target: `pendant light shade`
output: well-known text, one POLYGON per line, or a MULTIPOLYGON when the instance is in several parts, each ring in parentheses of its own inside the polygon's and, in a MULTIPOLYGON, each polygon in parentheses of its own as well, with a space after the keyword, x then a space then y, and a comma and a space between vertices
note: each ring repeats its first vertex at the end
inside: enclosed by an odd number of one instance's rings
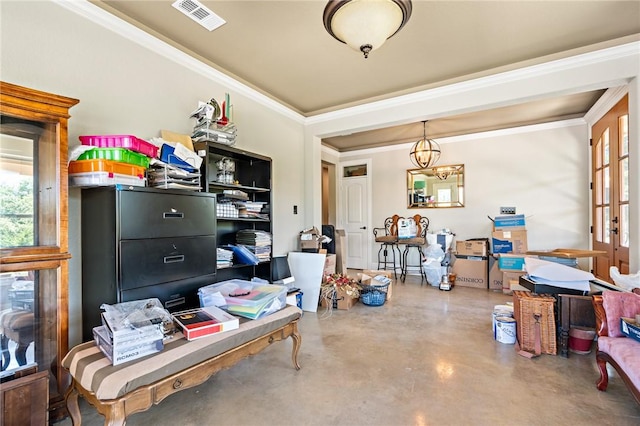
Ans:
POLYGON ((410 159, 415 166, 419 168, 427 168, 436 164, 440 157, 441 151, 439 144, 433 140, 426 138, 426 121, 423 121, 423 138, 416 142, 412 147, 410 153, 410 159))
POLYGON ((455 169, 451 167, 445 166, 441 166, 443 167, 437 167, 433 168, 434 175, 440 180, 446 180, 454 173, 455 169))
POLYGON ((363 53, 366 59, 370 52, 380 47, 389 38, 399 31, 408 21, 412 11, 411 0, 330 0, 324 8, 323 18, 325 29, 336 39, 363 53))

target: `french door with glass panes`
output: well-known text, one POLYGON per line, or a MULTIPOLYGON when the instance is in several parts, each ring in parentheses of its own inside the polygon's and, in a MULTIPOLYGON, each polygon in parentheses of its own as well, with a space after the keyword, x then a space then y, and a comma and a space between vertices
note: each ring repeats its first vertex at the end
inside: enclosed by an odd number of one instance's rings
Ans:
POLYGON ((610 282, 609 270, 610 266, 616 266, 622 274, 629 274, 629 150, 628 129, 629 125, 628 102, 628 95, 626 95, 592 127, 592 192, 593 224, 592 231, 593 249, 606 251, 607 255, 594 258, 594 274, 597 278, 610 282))

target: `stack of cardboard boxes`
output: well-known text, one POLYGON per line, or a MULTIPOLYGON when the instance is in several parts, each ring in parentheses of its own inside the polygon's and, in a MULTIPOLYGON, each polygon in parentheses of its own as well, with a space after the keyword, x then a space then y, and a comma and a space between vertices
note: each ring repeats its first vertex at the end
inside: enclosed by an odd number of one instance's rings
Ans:
POLYGON ((456 275, 455 285, 458 286, 488 289, 488 240, 486 239, 460 241, 456 241, 456 245, 455 260, 452 266, 452 273, 456 275))
POLYGON ((319 230, 315 227, 311 227, 303 230, 299 234, 298 240, 299 240, 300 251, 304 252, 308 252, 317 253, 322 246, 322 236, 319 230))
POLYGON ((512 287, 516 287, 520 276, 524 273, 525 268, 524 263, 525 254, 528 250, 527 245, 527 234, 524 214, 513 215, 499 216, 495 217, 494 222, 492 236, 492 256, 489 257, 489 289, 494 290, 500 290, 507 294, 511 294, 512 287))

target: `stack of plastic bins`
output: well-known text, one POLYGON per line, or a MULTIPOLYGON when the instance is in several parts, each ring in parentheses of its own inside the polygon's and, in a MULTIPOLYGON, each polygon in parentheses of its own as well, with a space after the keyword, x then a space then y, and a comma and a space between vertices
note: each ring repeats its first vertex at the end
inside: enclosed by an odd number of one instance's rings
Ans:
POLYGON ((79 136, 82 145, 95 147, 81 154, 76 161, 71 161, 69 165, 69 173, 70 185, 77 186, 100 186, 120 184, 136 186, 146 186, 145 170, 149 167, 151 159, 157 155, 158 148, 150 143, 130 135, 104 135, 100 136, 79 136))
POLYGON ((148 142, 131 135, 101 135, 97 136, 78 136, 83 145, 92 146, 100 148, 124 148, 147 156, 148 157, 153 158, 157 157, 158 147, 148 142))
POLYGON ((145 172, 145 168, 140 166, 102 159, 97 159, 93 160, 83 160, 71 161, 69 165, 69 181, 72 186, 90 187, 95 186, 104 186, 120 184, 144 187, 146 183, 145 172))

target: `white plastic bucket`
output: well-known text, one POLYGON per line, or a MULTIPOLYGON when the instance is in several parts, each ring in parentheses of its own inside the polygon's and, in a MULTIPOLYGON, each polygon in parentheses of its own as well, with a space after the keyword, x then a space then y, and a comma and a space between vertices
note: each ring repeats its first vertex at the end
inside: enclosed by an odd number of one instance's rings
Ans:
POLYGON ((496 317, 496 340, 501 343, 508 344, 515 344, 516 340, 516 320, 511 317, 496 317))

